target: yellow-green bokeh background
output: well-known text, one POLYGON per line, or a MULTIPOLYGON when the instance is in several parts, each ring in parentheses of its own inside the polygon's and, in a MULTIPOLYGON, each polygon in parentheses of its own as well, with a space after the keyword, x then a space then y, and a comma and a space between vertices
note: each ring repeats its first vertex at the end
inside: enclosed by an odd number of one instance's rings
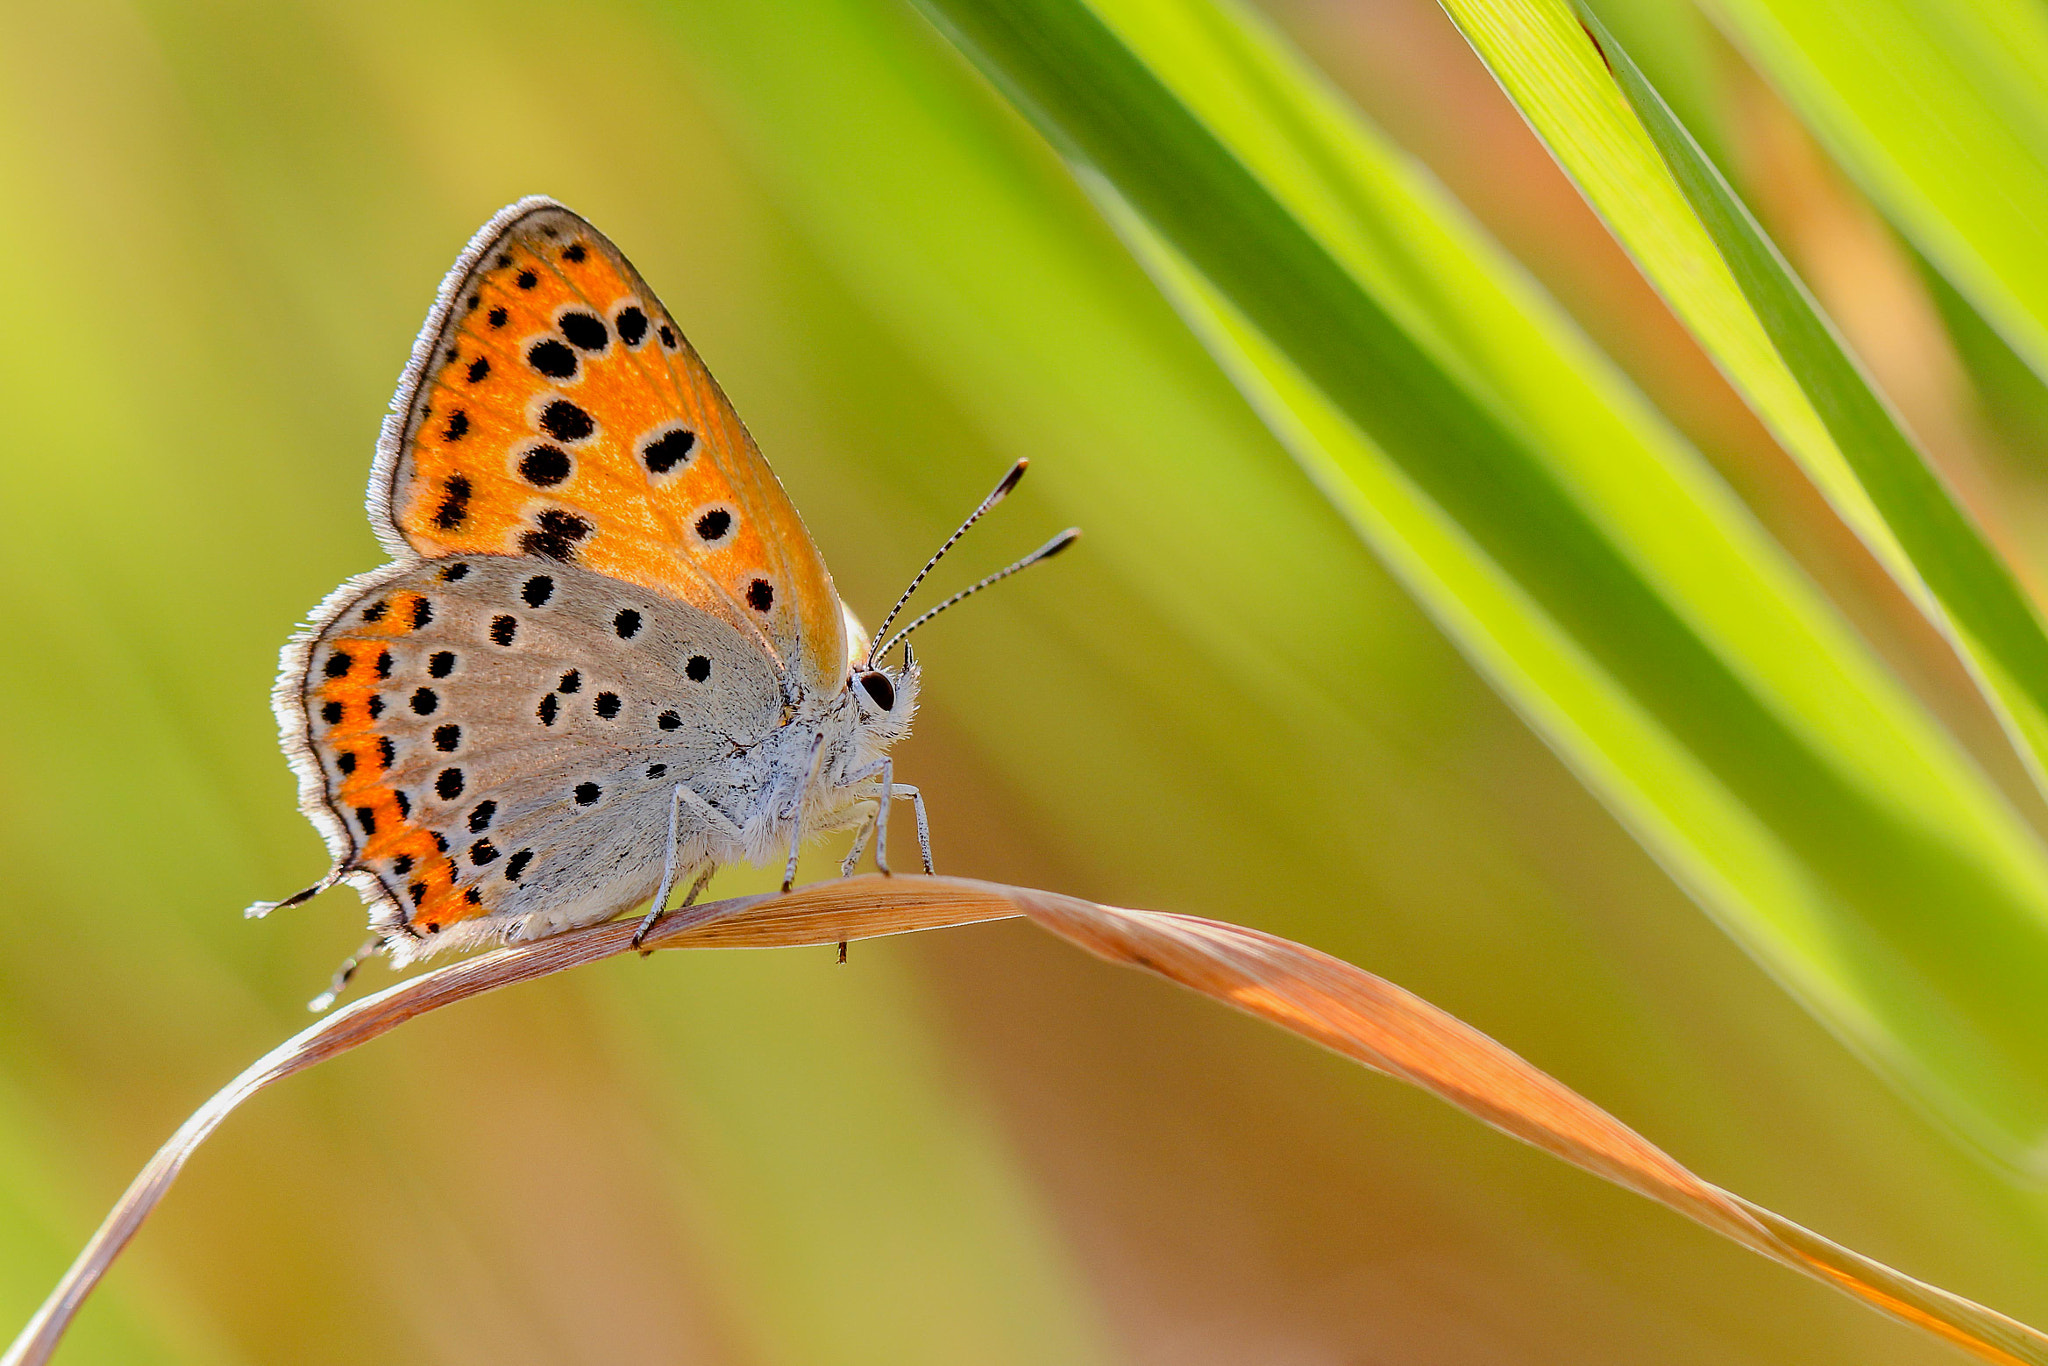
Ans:
MULTIPOLYGON (((1872 1254, 2036 1322, 2048 1317, 2048 1202, 1981 1167, 1857 1065, 1688 903, 1450 649, 1320 501, 1022 123, 898 0, 301 4, 0 1, 0 472, 0 1322, 24 1319, 138 1165, 205 1094, 305 1020, 302 1004, 362 932, 349 891, 252 925, 238 911, 320 872, 265 705, 278 643, 334 583, 379 561, 360 503, 378 417, 439 275, 475 225, 518 194, 552 193, 596 220, 637 260, 748 418, 856 607, 869 619, 1009 460, 1032 457, 1033 477, 947 572, 949 585, 1076 522, 1084 544, 923 636, 927 704, 898 767, 928 794, 942 869, 1258 924, 1384 972, 1511 1044, 1720 1182, 1872 1254)), ((855 950, 677 955, 606 964, 431 1017, 259 1100, 212 1141, 81 1318, 63 1362, 1345 1363, 1944 1362, 1946 1350, 1437 1105, 1199 1001, 1001 925, 855 950)), ((1295 0, 1275 17, 1450 184, 1753 495, 1774 477, 1755 430, 1603 237, 1434 9, 1418 0, 1295 0)), ((1997 458, 1995 421, 1955 403, 1990 456, 1965 472, 2025 511, 2040 504, 2036 470, 1997 458)), ((1768 149, 1783 130, 1735 72, 1726 127, 1768 149)), ((1911 293, 1873 325, 1940 350, 1911 293)))

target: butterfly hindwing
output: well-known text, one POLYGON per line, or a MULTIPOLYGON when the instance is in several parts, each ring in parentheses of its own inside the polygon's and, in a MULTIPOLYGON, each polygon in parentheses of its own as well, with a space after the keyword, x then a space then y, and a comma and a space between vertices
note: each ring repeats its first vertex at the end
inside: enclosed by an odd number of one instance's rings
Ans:
MULTIPOLYGON (((326 835, 338 869, 372 901, 372 921, 400 963, 433 950, 519 938, 604 917, 648 895, 663 862, 671 789, 682 781, 725 810, 739 807, 726 776, 733 752, 776 729, 783 715, 772 664, 746 635, 723 619, 644 586, 523 557, 468 555, 392 566, 347 584, 324 606, 312 630, 297 643, 277 701, 308 810, 326 835)), ((695 817, 680 854, 695 859, 703 826, 695 817)))
POLYGON ((570 565, 654 590, 726 619, 755 639, 786 680, 812 693, 830 693, 842 684, 848 651, 839 602, 816 546, 734 410, 666 311, 623 255, 591 225, 554 201, 528 198, 504 210, 480 231, 449 274, 414 351, 388 419, 371 485, 371 518, 396 555, 434 558, 466 553, 521 556, 570 565))

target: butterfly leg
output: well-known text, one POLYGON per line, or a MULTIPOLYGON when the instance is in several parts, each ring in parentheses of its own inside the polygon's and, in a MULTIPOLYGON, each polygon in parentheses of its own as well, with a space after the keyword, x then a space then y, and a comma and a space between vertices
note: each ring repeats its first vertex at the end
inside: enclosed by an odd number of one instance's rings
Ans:
POLYGON ((848 775, 846 781, 850 783, 875 778, 880 779, 876 793, 858 800, 876 803, 876 812, 863 826, 852 851, 842 865, 841 876, 850 875, 870 834, 876 838, 876 865, 879 872, 889 875, 886 851, 886 835, 889 805, 892 794, 904 794, 912 802, 924 871, 928 876, 935 873, 931 852, 928 819, 921 792, 912 785, 893 783, 893 760, 884 758, 863 769, 848 775))
POLYGON ((806 831, 802 817, 808 794, 817 781, 822 763, 824 738, 821 733, 812 742, 808 759, 807 774, 788 810, 792 823, 791 847, 781 887, 782 892, 787 893, 792 889, 796 876, 799 858, 806 831))
MULTIPOLYGON (((649 910, 636 930, 632 940, 633 947, 637 948, 666 912, 668 899, 674 885, 681 810, 686 793, 700 806, 708 805, 684 784, 679 783, 673 788, 662 878, 649 910)), ((685 907, 693 903, 716 870, 716 864, 707 861, 683 903, 685 907)))
POLYGON ((677 906, 661 909, 658 904, 648 912, 635 932, 632 945, 640 950, 643 958, 653 951, 642 946, 642 940, 668 913, 685 909, 693 905, 718 870, 718 864, 706 861, 681 902, 677 906))
POLYGON ((935 875, 927 813, 922 794, 916 787, 908 785, 894 785, 894 792, 908 796, 912 805, 923 868, 925 875, 935 875))
POLYGON ((384 947, 384 941, 380 936, 369 940, 343 962, 335 973, 328 989, 308 1002, 308 1010, 314 1013, 323 1013, 334 1005, 362 963, 384 947))
POLYGON ((879 872, 890 876, 886 850, 889 808, 892 796, 900 793, 908 797, 912 805, 924 871, 928 875, 935 873, 931 855, 928 819, 921 792, 913 786, 893 783, 893 760, 883 759, 880 763, 880 783, 877 799, 875 863, 879 872))
POLYGON ((885 757, 879 761, 879 783, 875 821, 875 865, 878 872, 886 877, 891 874, 887 859, 887 839, 890 802, 893 786, 893 761, 885 757))
POLYGON ((871 816, 860 827, 849 853, 842 862, 840 872, 842 878, 852 875, 866 849, 868 841, 875 831, 875 819, 871 816))

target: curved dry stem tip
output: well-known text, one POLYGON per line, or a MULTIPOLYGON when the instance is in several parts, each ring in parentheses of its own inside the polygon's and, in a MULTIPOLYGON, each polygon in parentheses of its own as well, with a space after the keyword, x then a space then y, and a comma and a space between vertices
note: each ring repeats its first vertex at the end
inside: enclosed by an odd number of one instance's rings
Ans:
MULTIPOLYGON (((1111 907, 1045 892, 962 880, 898 875, 819 883, 786 895, 736 899, 673 912, 638 945, 650 949, 827 944, 1026 915, 1044 929, 1111 961, 1157 974, 1433 1093, 1505 1133, 1659 1202, 1742 1244, 1990 1361, 2048 1366, 2048 1337, 2017 1321, 1864 1257, 1705 1181, 1616 1119, 1499 1044, 1422 999, 1361 969, 1290 941, 1227 922, 1111 907)), ((628 919, 454 963, 353 1003, 267 1054, 199 1109, 139 1174, 51 1296, 15 1341, 0 1366, 33 1366, 46 1361, 81 1304, 163 1195, 195 1148, 243 1101, 277 1080, 360 1045, 419 1015, 475 995, 635 950, 636 923, 628 919)))
POLYGON ((1111 961, 1148 970, 1313 1041, 1345 1057, 1429 1091, 1502 1132, 1665 1205, 1744 1246, 1833 1286, 1879 1310, 1943 1338, 1988 1362, 2048 1366, 2048 1334, 1865 1257, 1701 1179, 1626 1125, 1495 1041, 1417 996, 1360 968, 1285 939, 1241 926, 1188 916, 1119 909, 1044 892, 1017 891, 1019 902, 1041 927, 1111 961))

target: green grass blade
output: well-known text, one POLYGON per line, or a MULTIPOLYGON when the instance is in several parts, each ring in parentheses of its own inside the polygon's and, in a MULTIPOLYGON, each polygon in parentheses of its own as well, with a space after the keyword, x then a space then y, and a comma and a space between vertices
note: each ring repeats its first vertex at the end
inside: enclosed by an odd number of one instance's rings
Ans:
POLYGON ((1929 466, 1742 203, 1601 21, 1589 13, 1582 21, 1601 35, 1605 52, 1594 48, 1570 7, 1559 0, 1446 0, 1446 7, 1557 159, 1656 287, 1758 414, 1913 600, 1954 643, 2037 781, 2048 789, 2048 631, 2011 572, 1929 466))
POLYGON ((2037 371, 2048 377, 2048 12, 2028 0, 1724 0, 1714 8, 1733 35, 1887 215, 2037 371))
POLYGON ((1595 17, 1587 16, 1615 75, 1786 364, 1812 402, 1864 490, 1911 562, 1909 585, 1924 604, 1931 595, 1936 623, 1945 626, 2040 783, 2048 773, 2048 631, 2012 572, 1932 469, 1753 216, 1630 57, 1595 17))
POLYGON ((2048 1120, 2047 1018, 2034 985, 2048 968, 2048 864, 2038 843, 1952 742, 1871 656, 1697 458, 1558 314, 1438 193, 1246 21, 1207 6, 1064 0, 927 0, 926 7, 1063 149, 1212 348, 1357 528, 1468 654, 1666 865, 1794 991, 1866 1054, 1969 1132, 2014 1161, 2029 1162, 2048 1120))

